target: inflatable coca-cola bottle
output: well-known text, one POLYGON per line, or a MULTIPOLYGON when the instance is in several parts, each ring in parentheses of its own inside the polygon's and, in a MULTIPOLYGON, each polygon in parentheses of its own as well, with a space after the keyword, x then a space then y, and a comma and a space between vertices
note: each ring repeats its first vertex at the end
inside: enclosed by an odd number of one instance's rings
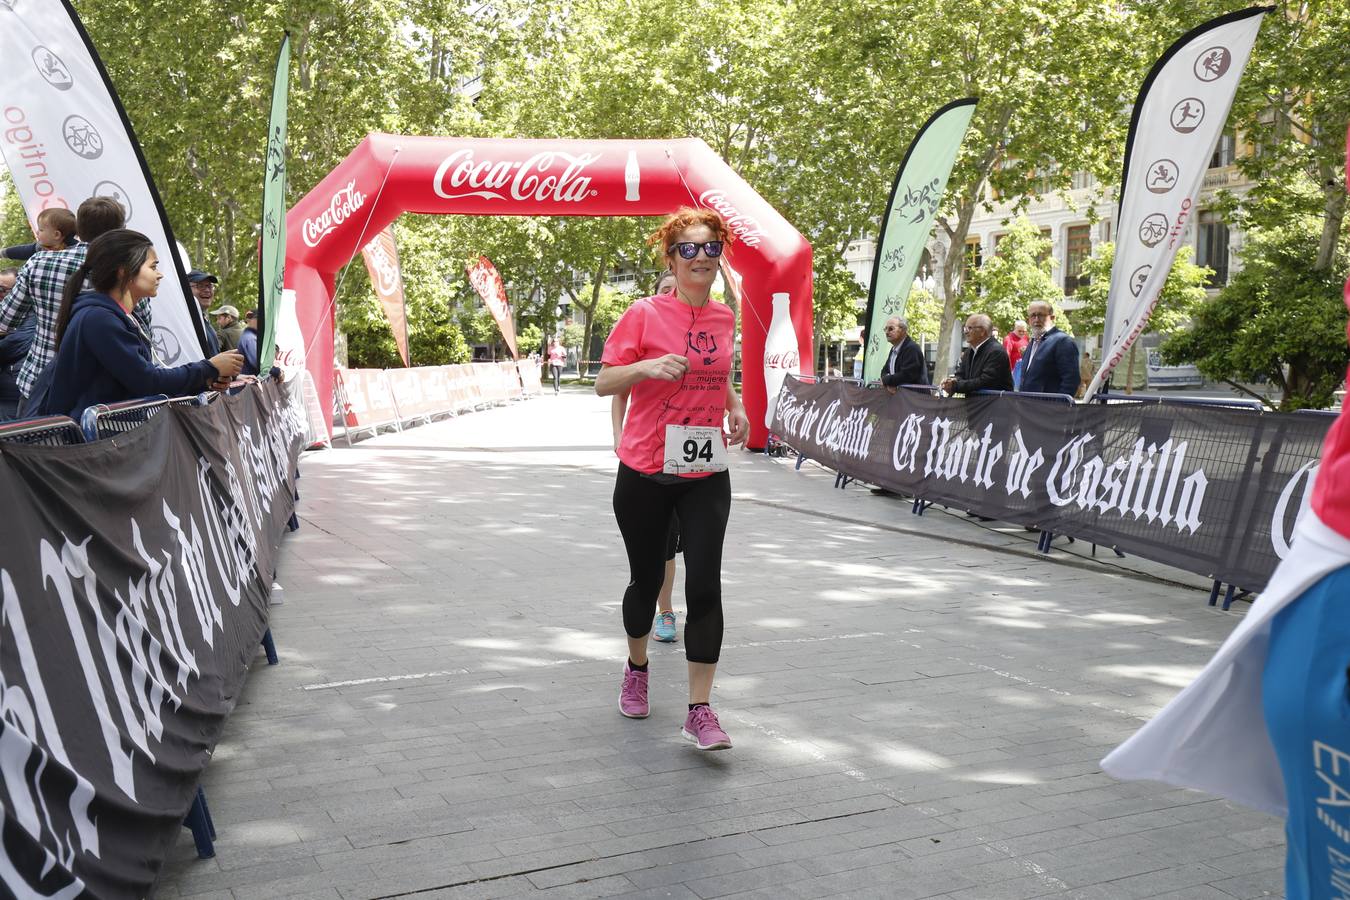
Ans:
POLYGON ((765 338, 764 353, 764 373, 766 397, 765 427, 771 428, 780 390, 787 373, 798 374, 800 370, 800 356, 797 337, 791 320, 789 307, 790 295, 785 292, 772 294, 772 319, 765 338))

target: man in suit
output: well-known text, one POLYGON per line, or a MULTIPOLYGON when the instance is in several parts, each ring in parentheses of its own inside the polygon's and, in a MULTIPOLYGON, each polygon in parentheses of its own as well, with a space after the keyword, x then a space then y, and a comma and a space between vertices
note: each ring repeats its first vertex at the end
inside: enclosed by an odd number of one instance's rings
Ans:
POLYGON ((1079 352, 1072 338, 1054 326, 1054 309, 1048 301, 1035 301, 1028 305, 1027 319, 1032 340, 1023 355, 1023 370, 1018 391, 1076 395, 1081 382, 1079 352))
POLYGON ((908 335, 907 322, 899 317, 891 317, 886 321, 884 329, 885 335, 892 347, 881 373, 881 383, 893 395, 899 386, 910 384, 928 384, 927 368, 922 349, 908 335))
POLYGON ((979 390, 1013 391, 1013 387, 1010 367, 1007 353, 999 342, 992 340, 992 322, 988 315, 976 314, 969 317, 963 329, 968 346, 963 352, 955 374, 946 378, 941 385, 944 392, 970 394, 979 390))

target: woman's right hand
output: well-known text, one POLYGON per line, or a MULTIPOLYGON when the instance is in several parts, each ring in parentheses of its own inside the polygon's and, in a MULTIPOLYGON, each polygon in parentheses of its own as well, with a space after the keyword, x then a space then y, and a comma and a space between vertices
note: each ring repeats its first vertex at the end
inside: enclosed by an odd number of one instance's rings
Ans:
POLYGON ((231 350, 215 355, 209 361, 216 370, 218 374, 216 381, 231 380, 241 371, 245 361, 243 356, 238 350, 231 350))
POLYGON ((646 377, 652 379, 666 381, 676 381, 683 377, 689 368, 688 359, 683 355, 671 353, 655 359, 645 361, 646 377))

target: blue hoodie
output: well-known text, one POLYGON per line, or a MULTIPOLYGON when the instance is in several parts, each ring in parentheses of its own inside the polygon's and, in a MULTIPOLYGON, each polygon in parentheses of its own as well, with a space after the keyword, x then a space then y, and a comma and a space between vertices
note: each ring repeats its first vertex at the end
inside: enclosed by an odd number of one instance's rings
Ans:
POLYGON ((41 412, 50 415, 68 415, 78 421, 86 407, 102 403, 108 404, 162 394, 172 397, 194 394, 206 388, 217 372, 210 362, 203 360, 167 369, 156 367, 149 345, 136 324, 117 302, 106 294, 90 291, 77 295, 72 307, 72 314, 54 361, 51 385, 41 412))

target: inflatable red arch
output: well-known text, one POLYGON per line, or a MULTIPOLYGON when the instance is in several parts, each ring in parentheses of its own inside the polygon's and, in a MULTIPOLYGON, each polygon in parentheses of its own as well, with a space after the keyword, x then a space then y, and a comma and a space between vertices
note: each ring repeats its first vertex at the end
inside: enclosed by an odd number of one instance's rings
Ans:
POLYGON ((376 235, 401 213, 487 215, 664 215, 683 205, 713 208, 725 216, 737 238, 726 252, 726 262, 741 282, 742 393, 752 426, 750 447, 763 447, 766 435, 766 382, 775 395, 785 372, 812 371, 812 257, 809 243, 701 140, 547 140, 417 137, 373 133, 288 212, 285 285, 296 293, 298 319, 307 350, 306 364, 322 397, 331 397, 333 378, 333 294, 337 273, 376 235))

